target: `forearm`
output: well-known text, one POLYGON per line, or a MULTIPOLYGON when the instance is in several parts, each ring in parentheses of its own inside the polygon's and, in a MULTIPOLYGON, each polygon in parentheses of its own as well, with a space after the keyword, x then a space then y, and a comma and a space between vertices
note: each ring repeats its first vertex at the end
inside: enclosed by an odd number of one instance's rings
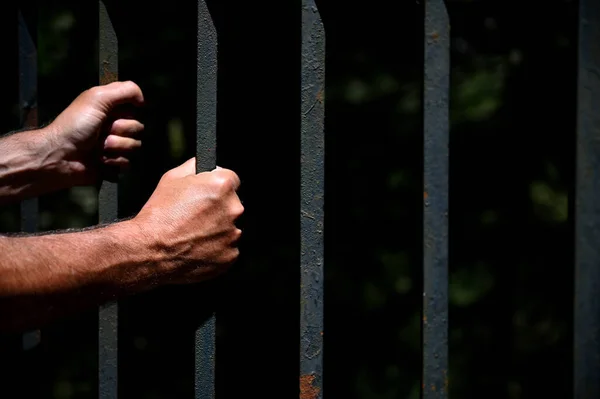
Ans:
POLYGON ((146 290, 156 285, 156 269, 160 264, 160 259, 151 251, 138 227, 131 220, 92 230, 25 237, 0 237, 0 329, 12 331, 36 327, 58 317, 126 295, 146 290))
POLYGON ((0 137, 0 204, 11 202, 43 194, 52 190, 68 187, 68 172, 67 165, 61 158, 60 149, 52 140, 52 135, 48 134, 47 128, 19 132, 0 137))

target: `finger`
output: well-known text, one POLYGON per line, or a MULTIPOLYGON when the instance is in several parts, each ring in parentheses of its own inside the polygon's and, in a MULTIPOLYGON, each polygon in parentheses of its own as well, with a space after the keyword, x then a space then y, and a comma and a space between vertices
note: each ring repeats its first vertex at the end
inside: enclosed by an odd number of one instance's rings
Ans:
POLYGON ((211 173, 218 175, 223 178, 230 180, 235 190, 237 191, 241 183, 239 178, 237 174, 231 170, 223 168, 217 167, 217 168, 210 172, 211 173))
POLYGON ((109 135, 106 139, 104 143, 104 150, 111 152, 129 152, 138 149, 142 146, 141 140, 134 139, 129 137, 124 137, 113 135, 109 135))
POLYGON ((239 242, 242 236, 242 230, 238 228, 236 228, 236 229, 233 236, 232 243, 233 244, 235 245, 236 244, 239 242))
POLYGON ((122 169, 120 170, 127 169, 128 169, 130 165, 130 160, 126 157, 124 156, 108 157, 104 156, 102 160, 104 165, 108 167, 122 169))
POLYGON ((140 122, 136 120, 128 119, 118 119, 113 122, 110 129, 109 134, 111 135, 127 137, 133 137, 141 133, 144 129, 144 125, 140 122))
POLYGON ((168 177, 176 178, 180 178, 196 174, 196 163, 195 158, 191 158, 181 165, 175 168, 168 171, 165 175, 168 175, 168 177))
POLYGON ((89 90, 89 93, 102 105, 106 108, 105 111, 108 111, 117 105, 130 103, 137 105, 142 105, 144 101, 143 93, 138 85, 131 81, 126 81, 122 82, 115 82, 105 85, 95 87, 89 90))
POLYGON ((125 119, 136 119, 136 114, 137 114, 133 108, 133 106, 125 105, 121 105, 112 109, 110 115, 110 116, 114 122, 114 120, 125 119))

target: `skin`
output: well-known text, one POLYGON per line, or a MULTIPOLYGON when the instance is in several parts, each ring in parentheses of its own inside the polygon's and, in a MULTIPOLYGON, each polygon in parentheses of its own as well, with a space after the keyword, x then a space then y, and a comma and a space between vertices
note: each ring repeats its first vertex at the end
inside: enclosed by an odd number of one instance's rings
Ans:
MULTIPOLYGON (((165 285, 196 283, 215 277, 226 271, 239 255, 237 244, 242 232, 234 225, 244 210, 236 192, 241 182, 233 171, 221 168, 199 174, 195 174, 195 158, 165 173, 148 201, 134 218, 80 231, 65 231, 29 236, 0 236, 0 331, 20 331, 37 327, 64 315, 122 297, 165 285)), ((3 204, 75 185, 94 184, 113 168, 127 168, 130 154, 141 146, 142 124, 121 111, 123 105, 142 106, 144 101, 141 89, 132 82, 117 82, 104 86, 95 87, 82 93, 49 125, 38 130, 16 133, 0 139, 0 203, 3 204)))

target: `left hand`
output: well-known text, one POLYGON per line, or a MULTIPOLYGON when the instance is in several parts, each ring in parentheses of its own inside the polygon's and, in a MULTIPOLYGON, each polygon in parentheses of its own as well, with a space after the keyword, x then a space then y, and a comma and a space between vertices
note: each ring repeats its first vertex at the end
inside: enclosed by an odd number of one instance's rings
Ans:
POLYGON ((128 166, 130 161, 129 157, 132 152, 141 147, 140 135, 145 125, 134 119, 130 119, 127 114, 120 113, 120 106, 135 105, 142 105, 144 101, 143 94, 139 86, 129 80, 90 88, 82 93, 47 127, 58 152, 65 171, 71 179, 71 184, 82 185, 92 184, 101 178, 114 179, 111 173, 103 173, 108 170, 119 170, 128 166))

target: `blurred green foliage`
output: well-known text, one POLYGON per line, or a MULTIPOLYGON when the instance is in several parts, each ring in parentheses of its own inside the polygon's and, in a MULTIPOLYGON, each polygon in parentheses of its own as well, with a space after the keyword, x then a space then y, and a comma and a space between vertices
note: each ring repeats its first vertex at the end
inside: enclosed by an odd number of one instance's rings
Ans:
MULTIPOLYGON (((577 2, 568 0, 536 1, 448 0, 452 28, 450 230, 450 396, 454 398, 502 398, 569 397, 571 390, 573 267, 572 198, 574 167, 577 2)), ((319 1, 327 35, 326 170, 326 243, 325 396, 336 398, 419 398, 422 259, 422 117, 423 1, 319 1)), ((298 386, 299 88, 299 2, 238 3, 224 0, 209 3, 219 32, 219 165, 236 169, 243 181, 241 195, 247 210, 241 261, 218 286, 216 304, 219 316, 217 374, 219 396, 297 397, 298 386)), ((195 142, 195 7, 193 2, 144 3, 107 1, 120 41, 120 77, 138 82, 148 102, 141 116, 147 127, 145 148, 134 170, 125 179, 122 210, 128 216, 140 208, 163 172, 193 155, 195 142)), ((121 377, 123 398, 191 398, 193 373, 192 331, 203 304, 185 290, 164 289, 121 302, 121 377)), ((97 83, 95 2, 47 1, 39 5, 39 105, 43 123, 47 123, 80 92, 97 83)), ((44 365, 38 376, 44 396, 64 399, 96 397, 96 313, 92 311, 54 324, 43 330, 43 344, 31 357, 44 365)), ((42 197, 41 229, 47 230, 92 225, 97 221, 95 188, 81 187, 42 197)), ((17 128, 16 78, 3 94, 3 131, 17 128)), ((0 212, 0 222, 4 231, 18 231, 18 208, 11 207, 0 212)))

